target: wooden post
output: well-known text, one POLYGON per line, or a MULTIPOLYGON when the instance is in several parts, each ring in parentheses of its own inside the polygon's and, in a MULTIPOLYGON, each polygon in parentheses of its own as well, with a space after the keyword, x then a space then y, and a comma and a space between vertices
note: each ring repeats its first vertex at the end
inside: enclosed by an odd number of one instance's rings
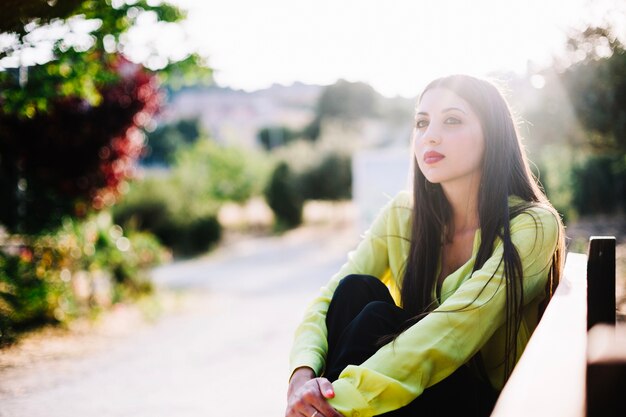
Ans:
POLYGON ((626 325, 616 326, 605 324, 598 324, 591 329, 588 334, 588 361, 586 379, 586 417, 621 417, 626 416, 626 403, 624 396, 626 389, 626 325))
POLYGON ((616 242, 615 237, 600 237, 594 236, 590 238, 587 268, 587 304, 588 308, 587 319, 587 330, 591 329, 595 324, 601 323, 614 325, 616 316, 615 277, 615 250, 616 242))
POLYGON ((615 264, 615 248, 616 242, 614 237, 591 237, 590 241, 587 268, 587 320, 588 338, 587 351, 588 363, 586 371, 586 417, 616 417, 626 415, 626 405, 623 400, 623 394, 626 387, 626 353, 623 345, 626 337, 617 337, 616 329, 615 264))

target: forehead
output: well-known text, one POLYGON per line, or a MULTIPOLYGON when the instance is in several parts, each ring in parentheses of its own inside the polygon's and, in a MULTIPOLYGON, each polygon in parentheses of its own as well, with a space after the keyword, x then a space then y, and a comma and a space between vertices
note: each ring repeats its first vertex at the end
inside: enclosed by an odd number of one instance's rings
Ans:
POLYGON ((427 90, 422 96, 416 108, 417 113, 430 113, 443 111, 450 108, 457 108, 471 114, 472 109, 468 102, 459 96, 451 90, 444 88, 438 87, 427 90))

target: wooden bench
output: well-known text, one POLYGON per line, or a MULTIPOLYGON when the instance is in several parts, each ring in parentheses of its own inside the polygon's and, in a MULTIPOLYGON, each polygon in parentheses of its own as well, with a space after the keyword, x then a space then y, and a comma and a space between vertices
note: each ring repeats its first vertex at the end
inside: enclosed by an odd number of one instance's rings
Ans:
POLYGON ((583 254, 568 253, 566 261, 564 274, 555 293, 513 373, 502 391, 491 417, 537 417, 626 416, 626 338, 621 327, 615 328, 615 237, 591 237, 588 257, 583 254))

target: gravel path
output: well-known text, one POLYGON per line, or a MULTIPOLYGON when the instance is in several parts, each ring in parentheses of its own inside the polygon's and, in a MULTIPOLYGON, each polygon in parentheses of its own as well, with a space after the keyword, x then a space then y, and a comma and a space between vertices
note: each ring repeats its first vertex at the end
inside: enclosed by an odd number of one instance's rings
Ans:
POLYGON ((153 323, 146 323, 135 312, 114 312, 97 331, 71 332, 69 336, 59 335, 59 331, 41 332, 13 348, 0 352, 0 417, 116 417, 279 416, 284 413, 286 385, 288 374, 287 357, 293 331, 305 307, 317 290, 343 263, 346 253, 356 243, 356 233, 352 226, 315 228, 303 228, 280 237, 258 238, 231 244, 202 259, 170 264, 154 271, 154 281, 168 293, 182 294, 176 308, 153 323))

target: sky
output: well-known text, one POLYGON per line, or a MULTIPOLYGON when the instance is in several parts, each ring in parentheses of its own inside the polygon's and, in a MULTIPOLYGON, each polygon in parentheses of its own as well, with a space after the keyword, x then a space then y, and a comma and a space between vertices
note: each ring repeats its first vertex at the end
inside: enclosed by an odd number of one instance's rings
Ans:
POLYGON ((539 67, 549 65, 553 56, 563 50, 567 31, 573 27, 580 27, 592 17, 601 18, 600 0, 471 0, 386 0, 231 0, 227 1, 197 0, 169 0, 189 11, 185 27, 189 37, 184 44, 195 48, 208 57, 209 65, 215 69, 215 79, 219 85, 248 90, 262 89, 276 83, 288 85, 298 81, 315 84, 331 84, 340 78, 368 83, 387 96, 415 96, 428 81, 439 76, 460 72, 481 76, 500 71, 525 72, 530 62, 539 67))
MULTIPOLYGON (((453 73, 465 73, 480 76, 510 72, 524 74, 550 65, 554 57, 562 54, 568 32, 590 23, 615 22, 622 25, 616 33, 626 33, 626 2, 621 0, 256 0, 166 0, 189 12, 182 25, 157 23, 155 15, 146 13, 139 16, 139 24, 131 30, 124 42, 124 53, 136 62, 143 62, 153 69, 162 68, 167 62, 166 56, 177 60, 194 50, 206 57, 218 85, 250 91, 266 88, 276 83, 286 85, 296 82, 327 85, 341 79, 366 82, 386 96, 415 97, 431 79, 453 73)), ((70 18, 70 25, 56 25, 36 31, 29 35, 33 39, 58 39, 60 32, 75 45, 88 49, 93 43, 89 34, 91 23, 70 18)), ((5 59, 6 66, 30 65, 51 59, 51 40, 17 56, 5 59)), ((11 42, 11 37, 0 37, 0 47, 11 42)), ((118 2, 134 0, 112 0, 118 2)))

